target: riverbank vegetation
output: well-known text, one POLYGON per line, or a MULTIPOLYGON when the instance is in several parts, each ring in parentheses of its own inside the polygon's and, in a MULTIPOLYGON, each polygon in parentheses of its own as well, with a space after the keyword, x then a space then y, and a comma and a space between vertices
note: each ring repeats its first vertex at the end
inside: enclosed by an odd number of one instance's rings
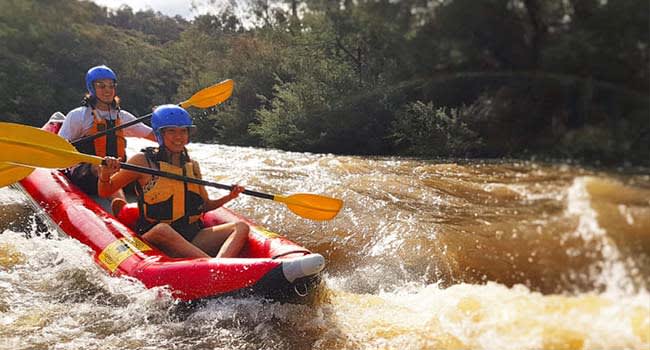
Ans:
POLYGON ((145 115, 157 104, 180 102, 202 88, 231 77, 237 84, 231 101, 213 110, 192 112, 199 127, 198 141, 279 148, 284 150, 369 155, 400 155, 424 157, 551 157, 607 165, 650 165, 650 3, 645 0, 496 0, 394 1, 250 0, 244 7, 225 9, 213 15, 202 15, 189 20, 164 16, 153 11, 135 12, 126 6, 113 11, 89 2, 71 0, 2 0, 0 8, 0 119, 41 126, 55 110, 66 112, 78 105, 82 97, 84 72, 93 65, 107 64, 117 72, 123 107, 137 115, 145 115))

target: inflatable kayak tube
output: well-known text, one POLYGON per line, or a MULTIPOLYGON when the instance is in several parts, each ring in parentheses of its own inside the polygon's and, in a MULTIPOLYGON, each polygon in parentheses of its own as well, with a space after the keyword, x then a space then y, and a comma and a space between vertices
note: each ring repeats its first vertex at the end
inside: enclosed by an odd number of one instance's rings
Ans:
MULTIPOLYGON (((204 214, 202 218, 205 227, 238 220, 243 221, 250 226, 249 240, 238 258, 172 258, 139 238, 126 221, 122 222, 102 208, 97 202, 77 188, 58 170, 36 169, 32 174, 20 181, 20 186, 38 208, 42 208, 59 230, 89 247, 97 264, 113 276, 128 276, 138 279, 148 288, 164 286, 169 289, 174 297, 182 301, 192 301, 226 295, 254 295, 279 301, 304 302, 313 295, 320 284, 320 274, 326 264, 323 257, 273 232, 226 208, 220 208, 204 214)), ((54 133, 59 129, 62 121, 59 113, 54 115, 43 128, 54 133)), ((137 216, 137 206, 129 203, 120 214, 120 218, 137 216)))

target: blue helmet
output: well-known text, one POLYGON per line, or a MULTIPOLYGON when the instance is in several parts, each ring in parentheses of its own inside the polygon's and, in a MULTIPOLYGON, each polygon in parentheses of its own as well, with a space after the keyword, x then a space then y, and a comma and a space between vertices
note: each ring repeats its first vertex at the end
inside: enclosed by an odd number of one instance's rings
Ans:
POLYGON ((187 111, 178 105, 169 104, 159 106, 153 111, 152 120, 152 128, 160 146, 163 146, 163 140, 161 130, 167 127, 179 127, 194 128, 191 117, 187 111))
POLYGON ((104 65, 99 65, 101 66, 96 66, 89 69, 86 74, 85 80, 87 89, 91 96, 95 96, 95 90, 93 86, 93 82, 97 80, 104 79, 112 79, 113 81, 117 81, 116 74, 108 67, 104 65))

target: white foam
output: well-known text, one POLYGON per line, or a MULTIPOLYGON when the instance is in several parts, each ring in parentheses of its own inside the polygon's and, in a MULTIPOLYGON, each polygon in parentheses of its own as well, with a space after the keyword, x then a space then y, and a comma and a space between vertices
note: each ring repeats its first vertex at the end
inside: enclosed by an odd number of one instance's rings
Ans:
POLYGON ((598 285, 606 286, 608 292, 618 295, 631 295, 634 291, 634 284, 632 279, 629 274, 628 269, 622 259, 622 255, 615 243, 607 234, 606 230, 599 225, 598 218, 598 213, 591 207, 591 197, 587 189, 587 183, 592 180, 588 177, 577 177, 567 191, 567 208, 565 214, 570 217, 577 217, 578 221, 578 225, 572 235, 580 238, 587 243, 594 243, 602 255, 603 259, 594 264, 591 268, 591 276, 598 285))

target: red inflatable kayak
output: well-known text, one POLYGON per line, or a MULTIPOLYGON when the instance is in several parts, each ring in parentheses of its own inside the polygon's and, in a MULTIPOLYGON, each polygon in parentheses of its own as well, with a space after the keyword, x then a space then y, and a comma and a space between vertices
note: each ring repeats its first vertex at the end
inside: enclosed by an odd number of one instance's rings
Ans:
MULTIPOLYGON (((299 301, 313 293, 320 282, 320 273, 324 266, 324 258, 293 242, 256 224, 236 213, 225 208, 221 208, 204 214, 202 220, 208 226, 239 220, 246 222, 250 227, 249 240, 238 258, 219 259, 215 258, 171 258, 139 238, 132 229, 107 212, 97 203, 68 181, 67 177, 57 170, 37 169, 19 183, 36 205, 43 209, 62 232, 76 239, 90 248, 98 265, 112 275, 130 276, 139 280, 147 287, 167 286, 175 298, 185 301, 190 301, 224 295, 255 295, 280 301, 299 301)), ((56 133, 62 122, 53 118, 42 128, 56 133)), ((137 208, 130 203, 120 215, 131 213, 137 216, 137 208)))

